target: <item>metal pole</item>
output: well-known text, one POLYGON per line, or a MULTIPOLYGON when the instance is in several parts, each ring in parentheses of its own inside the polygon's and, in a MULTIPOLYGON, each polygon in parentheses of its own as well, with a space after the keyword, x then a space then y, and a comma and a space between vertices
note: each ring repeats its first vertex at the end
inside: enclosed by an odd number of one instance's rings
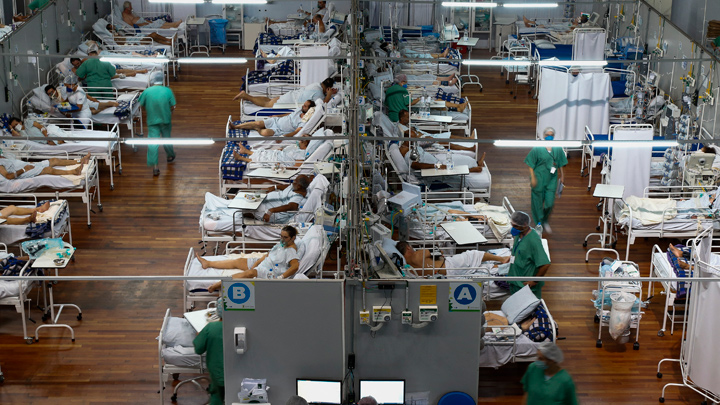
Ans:
POLYGON ((360 78, 358 66, 360 49, 359 43, 358 24, 362 23, 360 16, 359 0, 352 0, 351 7, 350 60, 350 94, 347 133, 349 137, 348 162, 349 173, 348 180, 347 219, 346 223, 347 229, 347 262, 351 273, 364 268, 359 262, 361 258, 360 245, 360 207, 359 182, 361 174, 360 146, 359 142, 358 123, 359 82, 360 78))

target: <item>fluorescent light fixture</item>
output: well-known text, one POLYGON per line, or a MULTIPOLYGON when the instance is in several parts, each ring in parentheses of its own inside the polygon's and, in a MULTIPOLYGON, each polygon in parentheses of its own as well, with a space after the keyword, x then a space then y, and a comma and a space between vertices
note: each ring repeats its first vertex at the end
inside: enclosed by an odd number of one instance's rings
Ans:
POLYGON ((612 141, 595 141, 591 144, 595 147, 626 147, 630 148, 647 147, 671 147, 678 146, 677 141, 625 141, 616 140, 612 141))
POLYGON ((169 59, 165 57, 150 58, 144 57, 128 57, 108 56, 104 56, 99 59, 104 62, 117 63, 136 63, 140 64, 145 63, 168 63, 169 59))
POLYGON ((495 140, 493 144, 499 147, 522 147, 526 148, 541 147, 552 147, 575 148, 580 148, 582 145, 582 141, 576 140, 570 140, 566 141, 560 140, 555 141, 535 140, 495 140))
POLYGON ((526 67, 530 66, 532 62, 528 60, 523 61, 509 60, 463 60, 462 63, 463 65, 478 66, 517 66, 526 67))
POLYGON ((200 4, 205 2, 205 0, 147 0, 151 3, 166 3, 185 4, 200 4))
POLYGON ((125 140, 125 143, 131 145, 210 145, 214 143, 214 140, 210 139, 183 139, 161 138, 146 138, 140 139, 134 138, 125 140))
POLYGON ((214 4, 267 4, 267 0, 212 0, 213 5, 214 4))
POLYGON ((579 61, 569 60, 542 60, 538 62, 538 66, 559 66, 582 67, 603 67, 607 65, 607 61, 601 60, 595 61, 583 60, 579 61))
POLYGON ((248 62, 248 60, 244 58, 226 57, 195 58, 188 57, 178 58, 178 62, 182 64, 244 64, 248 62))
POLYGON ((558 7, 558 3, 505 3, 501 6, 511 8, 551 8, 558 7))
POLYGON ((499 3, 491 2, 442 2, 442 6, 447 7, 464 7, 485 8, 490 8, 497 7, 499 3))

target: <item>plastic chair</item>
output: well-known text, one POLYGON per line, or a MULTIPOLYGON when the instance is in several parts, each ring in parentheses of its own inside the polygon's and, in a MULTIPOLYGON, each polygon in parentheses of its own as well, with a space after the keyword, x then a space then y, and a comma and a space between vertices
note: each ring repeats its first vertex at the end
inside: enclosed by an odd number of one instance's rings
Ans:
POLYGON ((469 394, 462 392, 457 391, 453 392, 450 392, 442 396, 438 402, 438 405, 476 405, 476 400, 472 398, 469 394))

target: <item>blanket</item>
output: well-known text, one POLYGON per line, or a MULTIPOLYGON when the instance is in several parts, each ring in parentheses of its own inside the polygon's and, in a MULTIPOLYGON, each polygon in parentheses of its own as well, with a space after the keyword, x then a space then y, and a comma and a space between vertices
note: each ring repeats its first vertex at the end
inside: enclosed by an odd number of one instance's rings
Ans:
POLYGON ((510 224, 510 217, 506 209, 501 206, 495 206, 484 203, 476 203, 475 208, 480 214, 487 217, 487 221, 493 233, 498 240, 502 240, 510 231, 512 227, 510 224))
MULTIPOLYGON (((71 181, 75 187, 76 186, 80 185, 87 175, 87 172, 89 165, 84 165, 81 174, 79 175, 70 174, 62 175, 61 176, 71 181)), ((62 170, 69 170, 67 171, 73 170, 80 166, 78 163, 77 165, 67 166, 62 170)))
MULTIPOLYGON (((631 208, 633 212, 633 218, 639 220, 644 226, 658 224, 666 220, 674 218, 677 214, 677 201, 669 199, 658 199, 642 198, 634 196, 630 196, 625 199, 627 206, 631 208)), ((630 212, 625 206, 620 213, 620 220, 624 219, 630 216, 630 212)))

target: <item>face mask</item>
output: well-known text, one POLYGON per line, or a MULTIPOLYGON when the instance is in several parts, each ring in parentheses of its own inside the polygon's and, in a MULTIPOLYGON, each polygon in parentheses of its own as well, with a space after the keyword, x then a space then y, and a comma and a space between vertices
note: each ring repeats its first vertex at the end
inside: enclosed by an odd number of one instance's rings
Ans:
POLYGON ((539 360, 535 362, 536 367, 542 370, 546 370, 548 367, 547 363, 545 361, 539 360))
POLYGON ((550 141, 554 140, 554 136, 553 135, 549 135, 544 138, 544 139, 548 141, 550 141))
POLYGON ((22 126, 21 124, 17 124, 14 128, 15 128, 15 130, 19 132, 22 131, 22 126))
POLYGON ((513 237, 516 236, 520 235, 523 232, 516 228, 512 227, 510 232, 513 237))
POLYGON ((69 93, 73 92, 73 89, 70 87, 66 87, 66 91, 69 93))
POLYGON ((408 88, 408 84, 406 83, 407 84, 403 84, 402 87, 404 88, 408 88))
POLYGON ((284 247, 283 248, 285 247, 285 243, 284 242, 280 242, 280 247, 284 247))

